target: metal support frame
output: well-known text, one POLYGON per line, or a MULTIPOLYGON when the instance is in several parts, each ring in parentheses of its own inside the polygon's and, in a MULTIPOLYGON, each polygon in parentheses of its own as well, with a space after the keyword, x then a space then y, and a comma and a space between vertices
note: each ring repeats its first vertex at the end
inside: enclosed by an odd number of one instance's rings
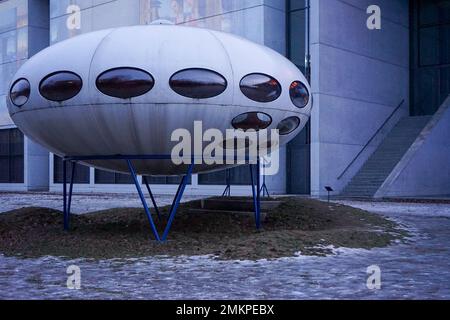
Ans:
POLYGON ((222 195, 222 197, 231 197, 231 173, 230 169, 227 169, 226 172, 226 187, 222 195))
MULTIPOLYGON (((167 240, 168 236, 185 190, 193 171, 195 162, 193 157, 191 163, 188 167, 186 175, 184 175, 179 185, 171 206, 169 216, 165 228, 161 237, 155 224, 137 176, 132 160, 166 160, 171 159, 171 155, 140 155, 136 156, 128 155, 115 155, 113 156, 87 156, 67 157, 63 158, 63 200, 64 222, 64 229, 69 231, 70 225, 70 214, 74 180, 77 161, 102 160, 121 160, 126 161, 129 171, 132 177, 155 239, 159 242, 167 240), (72 172, 69 191, 69 197, 67 200, 67 162, 72 162, 72 172)), ((260 178, 260 159, 258 158, 256 166, 257 166, 256 189, 255 188, 255 181, 253 171, 253 164, 250 164, 252 188, 256 227, 259 231, 261 227, 260 206, 261 197, 260 178)), ((146 187, 159 219, 161 219, 160 212, 152 192, 148 183, 147 177, 143 176, 143 182, 146 187)), ((227 173, 227 188, 224 193, 230 195, 231 187, 229 173, 227 173)))
POLYGON ((146 186, 147 190, 149 194, 155 210, 157 214, 159 220, 161 220, 162 219, 160 214, 159 207, 157 205, 152 192, 149 185, 148 180, 146 176, 143 176, 143 181, 146 186))
POLYGON ((271 197, 270 196, 266 183, 265 166, 265 165, 267 161, 263 158, 263 181, 260 191, 262 194, 263 199, 267 194, 267 198, 271 197))
POLYGON ((128 167, 131 174, 137 190, 143 206, 148 220, 153 233, 157 241, 161 241, 160 237, 152 217, 143 193, 138 180, 137 177, 134 167, 130 159, 127 160, 127 163, 128 167))
POLYGON ((64 230, 68 231, 70 228, 70 217, 72 197, 73 191, 73 187, 77 163, 76 162, 72 162, 72 166, 71 179, 70 183, 68 199, 67 198, 67 161, 63 159, 63 202, 64 224, 64 230))
POLYGON ((251 187, 252 188, 253 200, 254 209, 255 215, 255 220, 256 228, 258 231, 261 227, 261 220, 260 201, 261 203, 260 196, 261 192, 260 185, 260 162, 259 157, 256 166, 257 166, 256 181, 256 190, 255 187, 255 182, 253 169, 254 165, 250 164, 251 187))

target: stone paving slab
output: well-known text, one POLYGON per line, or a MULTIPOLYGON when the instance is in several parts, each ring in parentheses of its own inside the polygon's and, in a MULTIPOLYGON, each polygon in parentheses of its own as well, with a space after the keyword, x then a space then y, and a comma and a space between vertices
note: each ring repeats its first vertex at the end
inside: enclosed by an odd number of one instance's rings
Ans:
MULTIPOLYGON (((135 259, 94 261, 85 259, 67 260, 55 257, 36 259, 22 259, 0 256, 0 299, 144 299, 450 299, 450 205, 423 204, 352 202, 343 203, 385 215, 399 222, 411 232, 412 236, 407 243, 398 243, 386 248, 369 250, 335 249, 334 254, 326 257, 301 256, 270 261, 218 261, 210 257, 158 257, 135 259), (71 264, 81 267, 81 290, 70 290, 66 287, 67 277, 66 270, 71 264), (368 276, 367 267, 377 265, 381 270, 381 290, 369 290, 366 285, 368 276)), ((0 194, 0 210, 31 204, 35 206, 45 203, 56 205, 59 200, 57 194, 39 198, 42 202, 34 203, 35 195, 10 195, 0 194)), ((101 209, 108 203, 116 207, 116 202, 110 202, 110 195, 79 198, 96 202, 88 204, 76 203, 82 210, 101 209)), ((115 199, 119 203, 128 205, 135 200, 115 199)))
MULTIPOLYGON (((103 194, 91 193, 76 194, 74 193, 72 199, 72 213, 79 214, 96 211, 106 210, 113 208, 125 208, 142 207, 138 193, 129 194, 123 193, 117 194, 111 193, 103 194)), ((41 207, 54 209, 62 211, 62 194, 58 193, 12 193, 0 192, 0 213, 22 208, 25 207, 41 207)), ((155 195, 158 206, 165 206, 172 204, 173 196, 167 195, 155 195)), ((181 202, 186 202, 203 198, 202 196, 184 196, 181 202)), ((151 201, 148 196, 147 201, 151 207, 151 201)))

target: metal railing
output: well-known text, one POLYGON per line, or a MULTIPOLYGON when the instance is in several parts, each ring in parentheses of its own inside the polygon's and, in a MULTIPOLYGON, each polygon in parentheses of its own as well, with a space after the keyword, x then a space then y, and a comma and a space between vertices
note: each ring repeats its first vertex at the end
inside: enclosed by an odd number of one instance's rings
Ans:
POLYGON ((375 138, 381 131, 392 118, 405 102, 405 99, 402 99, 402 100, 399 104, 389 116, 372 136, 360 151, 349 164, 339 176, 338 179, 339 180, 342 178, 349 169, 356 161, 367 148, 375 138))

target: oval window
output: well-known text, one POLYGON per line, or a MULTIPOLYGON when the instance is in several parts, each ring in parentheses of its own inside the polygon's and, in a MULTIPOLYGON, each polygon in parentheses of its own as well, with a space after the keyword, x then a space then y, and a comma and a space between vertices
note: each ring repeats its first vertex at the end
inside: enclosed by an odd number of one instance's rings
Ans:
POLYGON ((309 94, 308 90, 304 84, 299 81, 295 81, 291 84, 290 89, 290 96, 292 101, 295 106, 299 108, 303 108, 306 107, 309 102, 309 94))
POLYGON ((201 99, 211 98, 219 95, 225 91, 227 87, 227 82, 225 78, 217 72, 211 70, 196 68, 191 69, 185 69, 174 74, 170 79, 170 87, 177 93, 188 98, 201 99))
POLYGON ((287 135, 291 133, 296 130, 299 126, 301 121, 298 117, 293 116, 285 119, 281 121, 277 127, 278 130, 280 135, 287 135))
POLYGON ((23 106, 28 100, 30 95, 30 85, 29 81, 23 78, 16 81, 15 81, 10 90, 10 98, 13 104, 19 107, 23 106))
POLYGON ((128 67, 120 67, 122 68, 117 68, 106 71, 99 75, 96 81, 96 85, 99 91, 106 95, 118 98, 127 99, 143 95, 151 90, 154 85, 154 78, 147 72, 140 69, 128 67))
POLYGON ((265 103, 274 101, 280 96, 282 91, 281 86, 278 81, 274 78, 270 76, 263 74, 257 73, 246 75, 241 81, 240 84, 241 92, 248 98, 255 101, 265 103))
POLYGON ((257 131, 260 130, 265 129, 270 126, 272 122, 272 118, 267 114, 259 112, 250 112, 239 115, 232 120, 232 125, 235 129, 248 130, 252 129, 257 131))
POLYGON ((82 85, 82 81, 81 77, 74 73, 69 71, 59 71, 61 72, 56 72, 45 77, 40 83, 39 90, 42 96, 49 100, 59 102, 63 101, 68 100, 74 97, 81 91, 82 85))

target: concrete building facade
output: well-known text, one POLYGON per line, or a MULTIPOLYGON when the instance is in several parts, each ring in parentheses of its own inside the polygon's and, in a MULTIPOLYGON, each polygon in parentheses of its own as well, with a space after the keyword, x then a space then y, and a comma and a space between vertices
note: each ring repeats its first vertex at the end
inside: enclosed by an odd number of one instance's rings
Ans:
MULTIPOLYGON (((369 167, 375 156, 382 151, 389 136, 407 116, 434 116, 433 121, 441 124, 419 128, 422 140, 432 139, 439 142, 422 143, 420 148, 432 149, 433 159, 437 159, 436 171, 449 175, 448 144, 440 137, 449 126, 443 102, 450 92, 450 26, 450 1, 420 0, 310 0, 38 0, 2 0, 0 4, 0 73, 0 190, 60 190, 62 165, 60 160, 19 133, 9 118, 5 105, 10 79, 21 63, 43 48, 80 34, 107 28, 151 23, 157 20, 168 20, 176 24, 207 28, 233 33, 269 47, 287 56, 310 78, 314 103, 313 113, 310 122, 302 133, 280 153, 280 173, 265 178, 270 192, 278 194, 282 193, 324 195, 326 186, 332 187, 336 193, 346 192, 350 195, 365 191, 370 196, 421 196, 450 194, 448 183, 429 180, 435 172, 429 170, 427 177, 429 186, 424 193, 418 191, 423 181, 420 176, 408 175, 407 184, 395 181, 406 174, 394 173, 399 163, 406 161, 408 152, 403 152, 393 164, 380 164, 376 171, 369 167), (359 181, 364 178, 376 190, 360 190, 359 181)), ((115 192, 134 191, 129 176, 80 167, 76 175, 75 191, 98 192, 108 191, 115 192)), ((227 172, 212 174, 194 175, 187 192, 193 194, 220 194, 224 188, 227 172)), ((243 167, 228 171, 233 186, 232 193, 241 194, 250 192, 248 168, 243 167)), ((174 192, 178 178, 170 177, 151 177, 156 193, 174 192)), ((401 140, 407 151, 419 145, 401 140)), ((426 154, 415 158, 425 162, 431 160, 426 154)), ((412 133, 412 128, 405 128, 401 136, 412 133)), ((417 143, 418 135, 411 140, 417 143)), ((387 149, 385 156, 391 157, 387 149)))

